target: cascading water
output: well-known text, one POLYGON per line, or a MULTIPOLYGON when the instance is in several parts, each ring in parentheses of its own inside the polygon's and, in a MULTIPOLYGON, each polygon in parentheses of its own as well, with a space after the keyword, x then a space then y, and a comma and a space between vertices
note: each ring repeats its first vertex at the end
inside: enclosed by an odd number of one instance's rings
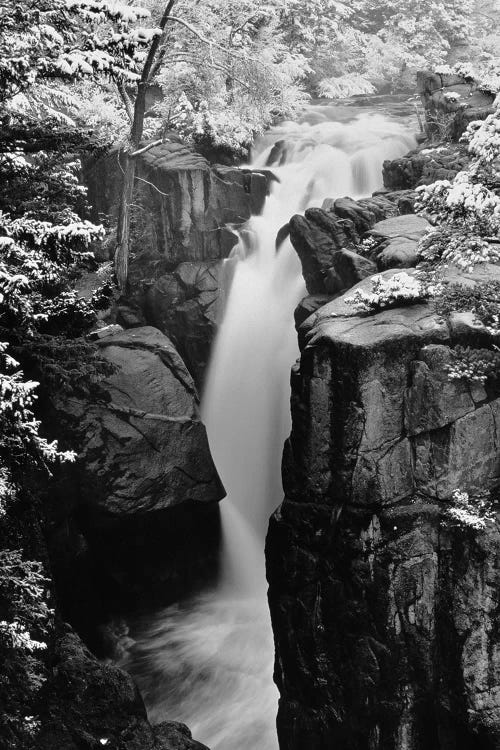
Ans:
POLYGON ((275 251, 276 234, 293 214, 321 204, 325 198, 368 195, 381 186, 382 161, 404 154, 416 144, 405 122, 386 116, 327 105, 310 107, 298 122, 286 122, 270 130, 256 145, 252 167, 263 168, 273 152, 280 164, 271 166, 278 179, 261 216, 251 218, 233 255, 234 267, 222 325, 214 347, 203 403, 203 416, 208 432, 212 453, 228 495, 221 505, 223 536, 220 586, 196 598, 157 613, 153 622, 135 624, 124 664, 139 683, 152 722, 175 718, 188 724, 194 736, 213 750, 275 750, 277 746, 275 727, 277 692, 272 681, 273 645, 266 600, 263 547, 268 518, 282 498, 280 467, 282 447, 289 430, 289 370, 298 353, 292 313, 305 291, 297 256, 288 241, 275 251))

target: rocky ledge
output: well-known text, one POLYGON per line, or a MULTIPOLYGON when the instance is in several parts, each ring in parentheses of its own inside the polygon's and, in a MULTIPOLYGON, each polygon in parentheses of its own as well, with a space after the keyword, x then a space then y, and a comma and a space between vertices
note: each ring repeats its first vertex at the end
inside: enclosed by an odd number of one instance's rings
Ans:
MULTIPOLYGON (((280 690, 278 728, 281 746, 291 750, 330 750, 427 750, 438 747, 459 750, 491 750, 500 746, 500 653, 497 635, 499 624, 497 594, 500 577, 500 534, 498 521, 490 520, 484 530, 460 527, 446 520, 451 494, 458 489, 471 493, 493 489, 500 483, 500 392, 447 377, 445 368, 453 345, 487 342, 489 334, 465 314, 455 314, 448 322, 438 316, 429 304, 422 303, 368 315, 356 314, 346 300, 352 290, 316 311, 300 328, 301 358, 292 375, 292 433, 286 444, 283 465, 285 500, 271 520, 266 552, 270 603, 276 643, 275 677, 280 690)), ((498 266, 486 266, 469 276, 453 275, 453 279, 471 285, 484 278, 499 278, 498 266)), ((357 288, 369 287, 370 280, 362 280, 357 288)))
POLYGON ((56 583, 63 602, 63 612, 93 644, 91 614, 97 622, 106 618, 106 609, 118 606, 122 598, 128 603, 161 594, 163 602, 176 598, 215 570, 217 563, 219 532, 219 501, 225 494, 211 457, 205 428, 199 416, 199 400, 193 381, 178 353, 168 338, 158 330, 149 326, 124 330, 115 325, 95 332, 96 353, 111 366, 112 372, 100 383, 97 394, 58 398, 52 405, 52 422, 78 452, 76 463, 64 465, 49 506, 49 541, 56 583), (198 554, 191 554, 194 545, 198 554))
POLYGON ((315 208, 307 210, 304 217, 299 215, 292 217, 289 227, 291 241, 301 261, 303 274, 309 294, 299 305, 295 313, 296 324, 300 325, 310 314, 329 301, 377 271, 392 268, 411 268, 417 264, 417 243, 430 225, 424 218, 405 210, 410 199, 407 192, 395 192, 357 201, 345 198, 325 202, 322 209, 315 208), (369 240, 369 245, 363 245, 361 240, 369 240))
POLYGON ((130 676, 115 666, 99 662, 83 644, 76 634, 67 626, 61 626, 52 647, 47 679, 42 690, 40 711, 41 731, 36 735, 35 750, 96 750, 102 748, 109 750, 208 750, 206 746, 192 739, 191 734, 186 726, 177 722, 164 722, 153 727, 149 724, 142 699, 130 676))
POLYGON ((425 111, 428 130, 430 134, 440 133, 446 126, 447 134, 457 142, 470 122, 484 119, 493 112, 493 105, 495 98, 495 93, 483 86, 471 76, 454 72, 444 73, 438 73, 430 71, 419 71, 417 75, 417 86, 425 111))
MULTIPOLYGON (((238 241, 237 229, 262 210, 273 176, 269 171, 210 164, 205 158, 181 142, 177 135, 170 133, 166 142, 144 152, 138 160, 131 218, 131 256, 128 291, 117 310, 117 322, 127 327, 151 324, 159 328, 171 338, 199 387, 202 383, 217 322, 222 264, 238 241)), ((117 150, 104 158, 86 166, 86 180, 89 187, 89 197, 96 210, 96 219, 101 213, 116 214, 120 183, 117 150)))

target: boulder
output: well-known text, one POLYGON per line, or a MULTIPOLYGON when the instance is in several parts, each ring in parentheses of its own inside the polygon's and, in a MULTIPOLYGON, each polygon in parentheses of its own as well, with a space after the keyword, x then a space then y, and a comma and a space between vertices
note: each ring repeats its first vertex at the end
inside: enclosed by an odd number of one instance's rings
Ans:
POLYGON ((176 722, 167 722, 154 727, 149 724, 143 702, 131 677, 116 666, 98 661, 68 626, 62 626, 51 654, 48 679, 44 685, 40 711, 41 728, 32 747, 41 750, 96 750, 103 747, 113 750, 208 750, 205 746, 193 740, 187 727, 176 722))
POLYGON ((308 209, 304 217, 297 215, 290 220, 290 239, 299 256, 302 264, 303 274, 309 294, 334 294, 343 289, 348 288, 361 279, 375 272, 376 268, 373 262, 355 253, 355 241, 359 239, 353 223, 350 219, 338 218, 335 214, 319 209, 308 209))
POLYGON ((179 355, 168 338, 154 327, 142 327, 113 333, 97 341, 98 354, 108 362, 114 370, 101 385, 101 399, 88 401, 74 397, 62 399, 56 404, 58 413, 80 445, 76 468, 78 479, 75 489, 80 503, 99 515, 119 517, 138 515, 166 509, 185 502, 210 503, 223 498, 223 490, 211 457, 205 430, 198 413, 198 397, 192 379, 179 355))
POLYGON ((384 162, 383 167, 384 186, 391 191, 399 191, 412 189, 420 185, 429 184, 439 179, 447 179, 452 180, 458 172, 464 169, 469 160, 465 146, 446 143, 430 146, 424 143, 420 147, 404 156, 396 159, 384 162))
POLYGON ((416 266, 418 261, 417 252, 418 243, 414 240, 402 237, 391 240, 378 254, 377 259, 377 264, 380 269, 393 268, 408 268, 416 266))
POLYGON ((398 216, 381 221, 374 225, 368 234, 381 242, 375 251, 377 265, 379 269, 396 268, 408 268, 417 265, 417 250, 418 242, 430 226, 429 222, 422 217, 411 214, 398 216))
POLYGON ((390 215, 395 215, 398 209, 390 201, 383 197, 379 196, 378 198, 364 199, 357 201, 351 198, 342 198, 336 199, 330 209, 334 213, 340 218, 348 219, 352 221, 359 236, 365 234, 374 224, 390 215))
POLYGON ((381 221, 374 225, 370 231, 369 235, 386 239, 403 238, 418 241, 429 228, 429 222, 424 218, 420 216, 410 214, 403 216, 398 216, 381 221))
POLYGON ((181 355, 197 385, 201 389, 221 311, 221 296, 223 289, 223 261, 210 262, 187 262, 179 264, 173 272, 164 274, 148 288, 145 300, 145 309, 148 319, 170 337, 181 355))

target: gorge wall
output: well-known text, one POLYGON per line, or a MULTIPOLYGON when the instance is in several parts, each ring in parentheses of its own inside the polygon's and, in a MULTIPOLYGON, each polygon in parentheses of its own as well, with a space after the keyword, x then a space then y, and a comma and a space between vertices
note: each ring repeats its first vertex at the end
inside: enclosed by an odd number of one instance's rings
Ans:
MULTIPOLYGON (((205 158, 183 144, 175 134, 169 134, 167 141, 147 151, 138 158, 131 223, 131 258, 127 293, 116 308, 116 322, 127 327, 151 324, 169 336, 184 360, 198 387, 202 384, 220 313, 219 299, 222 287, 222 264, 238 241, 237 231, 253 215, 260 213, 268 193, 272 174, 266 170, 257 172, 250 169, 210 164, 205 158)), ((89 198, 96 208, 96 213, 116 214, 120 183, 118 157, 117 151, 86 166, 86 180, 89 185, 89 198)))
MULTIPOLYGON (((500 582, 500 516, 496 506, 500 479, 500 386, 448 378, 453 346, 491 346, 491 334, 466 313, 440 317, 432 304, 423 302, 369 314, 358 313, 346 300, 357 289, 371 291, 370 275, 378 271, 385 278, 416 265, 416 245, 428 222, 411 214, 413 187, 455 175, 467 162, 463 147, 423 143, 415 152, 384 165, 385 193, 365 201, 331 201, 290 221, 291 238, 301 260, 309 294, 296 313, 301 354, 292 372, 292 432, 285 446, 282 471, 285 499, 270 521, 266 550, 269 598, 276 648, 275 679, 281 694, 277 721, 280 747, 289 750, 493 750, 500 747, 500 653, 498 593, 500 582), (453 521, 449 513, 455 491, 489 494, 493 499, 490 518, 480 529, 453 521), (359 254, 359 239, 370 237, 370 245, 359 254)), ((485 263, 469 274, 450 270, 443 283, 458 282, 472 288, 481 280, 500 279, 500 267, 485 263)))
POLYGON ((47 410, 51 424, 58 424, 58 434, 78 453, 75 463, 62 465, 47 505, 47 532, 54 576, 62 607, 61 612, 100 653, 107 642, 98 626, 106 622, 110 613, 152 603, 157 596, 162 602, 176 600, 215 574, 218 563, 219 525, 218 502, 225 494, 212 459, 205 428, 199 416, 199 398, 193 380, 169 338, 150 325, 126 330, 112 324, 93 333, 95 353, 110 370, 93 391, 54 396, 47 410))
POLYGON ((283 470, 286 498, 271 522, 267 545, 269 595, 277 650, 276 677, 281 693, 278 724, 281 746, 288 749, 324 750, 336 746, 351 750, 428 750, 432 748, 495 748, 500 741, 500 646, 498 638, 499 531, 494 523, 485 532, 461 531, 444 520, 443 511, 454 489, 485 490, 500 482, 499 430, 500 402, 497 394, 448 380, 443 371, 451 344, 466 343, 481 334, 463 314, 446 324, 424 304, 357 318, 341 298, 324 307, 304 324, 302 355, 292 378, 293 429, 285 451, 283 470))

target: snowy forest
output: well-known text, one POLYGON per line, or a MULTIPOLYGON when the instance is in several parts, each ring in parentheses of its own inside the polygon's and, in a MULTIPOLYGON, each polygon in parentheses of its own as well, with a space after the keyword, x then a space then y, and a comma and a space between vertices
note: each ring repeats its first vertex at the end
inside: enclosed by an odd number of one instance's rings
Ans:
POLYGON ((0 748, 11 750, 344 750, 498 750, 500 746, 500 493, 500 3, 492 0, 148 0, 139 5, 111 0, 10 0, 0 3, 0 748))

